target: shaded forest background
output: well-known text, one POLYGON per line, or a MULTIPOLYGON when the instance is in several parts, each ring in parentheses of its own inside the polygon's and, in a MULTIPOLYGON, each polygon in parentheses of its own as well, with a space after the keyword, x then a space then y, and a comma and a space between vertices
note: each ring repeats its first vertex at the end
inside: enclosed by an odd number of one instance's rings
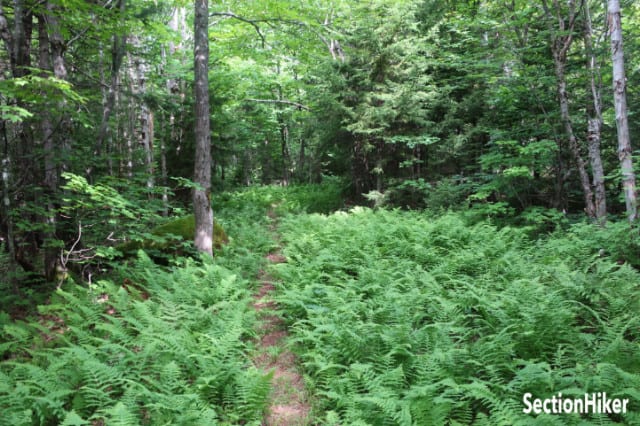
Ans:
MULTIPOLYGON (((257 184, 316 183, 326 179, 337 179, 350 203, 370 203, 415 209, 471 208, 480 217, 542 223, 573 215, 601 223, 626 212, 621 169, 614 106, 610 16, 603 1, 370 1, 262 1, 223 1, 209 4, 209 93, 213 192, 257 184)), ((88 2, 72 0, 4 0, 0 5, 0 140, 2 147, 2 242, 9 259, 7 276, 12 283, 46 280, 53 282, 75 262, 87 280, 96 263, 113 258, 124 243, 149 238, 149 227, 189 212, 194 172, 194 133, 193 5, 178 1, 116 0, 88 2)), ((635 112, 639 109, 640 49, 640 5, 631 1, 622 1, 630 141, 640 134, 635 112)))

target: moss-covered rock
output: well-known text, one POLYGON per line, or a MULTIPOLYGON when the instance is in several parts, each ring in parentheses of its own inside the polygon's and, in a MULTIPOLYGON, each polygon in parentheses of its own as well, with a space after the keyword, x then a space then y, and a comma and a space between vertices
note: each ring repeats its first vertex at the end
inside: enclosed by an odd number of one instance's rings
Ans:
MULTIPOLYGON (((140 249, 149 250, 156 250, 165 253, 183 253, 183 243, 188 242, 193 240, 195 232, 195 220, 194 215, 191 215, 173 220, 163 224, 151 230, 148 237, 142 240, 130 241, 120 245, 116 248, 125 254, 136 251, 140 249)), ((215 249, 219 249, 229 241, 224 229, 216 222, 214 226, 213 244, 215 249)))

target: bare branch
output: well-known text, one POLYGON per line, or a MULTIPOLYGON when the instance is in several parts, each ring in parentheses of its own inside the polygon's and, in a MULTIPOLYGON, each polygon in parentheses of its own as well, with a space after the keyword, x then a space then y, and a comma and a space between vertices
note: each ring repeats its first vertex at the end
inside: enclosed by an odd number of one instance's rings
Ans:
POLYGON ((67 41, 66 45, 67 47, 71 45, 78 40, 84 37, 91 27, 88 27, 79 32, 73 37, 68 41, 67 41))
POLYGON ((78 236, 76 240, 68 252, 66 258, 63 258, 62 252, 61 255, 61 260, 62 266, 66 268, 66 265, 69 260, 70 256, 79 242, 80 242, 82 235, 82 226, 80 221, 78 224, 78 236))

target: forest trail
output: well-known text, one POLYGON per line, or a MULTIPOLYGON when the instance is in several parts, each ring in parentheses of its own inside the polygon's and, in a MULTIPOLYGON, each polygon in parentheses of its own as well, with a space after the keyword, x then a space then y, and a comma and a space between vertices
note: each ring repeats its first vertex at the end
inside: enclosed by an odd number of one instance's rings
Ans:
MULTIPOLYGON (((258 330, 257 354, 253 360, 255 365, 266 372, 273 371, 272 382, 272 391, 269 397, 269 405, 263 422, 263 426, 303 426, 308 424, 310 405, 307 401, 303 378, 297 369, 295 356, 287 347, 287 341, 288 333, 282 322, 281 318, 273 313, 277 308, 277 304, 271 299, 275 289, 273 278, 266 270, 262 269, 258 276, 260 287, 254 295, 253 307, 257 311, 259 324, 258 330)), ((277 249, 266 256, 267 261, 272 264, 283 263, 287 260, 277 249)), ((275 212, 271 209, 267 212, 272 221, 270 231, 276 241, 278 240, 275 212)))

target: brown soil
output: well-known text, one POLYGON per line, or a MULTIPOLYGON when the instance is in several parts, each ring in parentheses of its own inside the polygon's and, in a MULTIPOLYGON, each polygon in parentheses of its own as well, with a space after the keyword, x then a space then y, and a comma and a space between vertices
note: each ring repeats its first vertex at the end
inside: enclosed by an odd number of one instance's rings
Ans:
MULTIPOLYGON (((296 357, 287 347, 286 341, 288 333, 281 319, 273 312, 278 309, 276 303, 270 299, 275 289, 271 276, 263 270, 258 274, 261 285, 254 297, 253 307, 258 313, 259 320, 258 333, 259 337, 257 355, 254 359, 255 365, 265 371, 273 371, 272 384, 269 405, 262 426, 304 426, 309 424, 310 405, 307 401, 303 378, 297 370, 296 357)), ((265 258, 271 263, 286 263, 286 258, 280 253, 270 253, 265 258)), ((275 218, 271 211, 268 216, 275 218)), ((273 225, 271 231, 276 231, 273 225)))

